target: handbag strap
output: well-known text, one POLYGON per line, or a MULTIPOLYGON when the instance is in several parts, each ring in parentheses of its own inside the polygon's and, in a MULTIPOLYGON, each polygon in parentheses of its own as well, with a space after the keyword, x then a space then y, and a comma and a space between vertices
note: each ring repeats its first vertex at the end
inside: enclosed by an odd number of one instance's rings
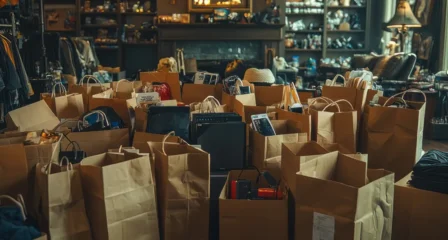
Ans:
POLYGON ((422 91, 418 89, 412 88, 414 89, 409 89, 405 91, 398 93, 390 97, 383 105, 383 107, 387 106, 387 103, 392 99, 399 96, 402 96, 403 101, 408 105, 404 99, 406 93, 411 92, 421 93, 422 94, 424 98, 424 102, 426 103, 427 102, 427 98, 425 93, 422 91))
MULTIPOLYGON (((93 114, 97 114, 103 118, 103 121, 107 124, 104 126, 110 126, 110 124, 104 112, 99 110, 96 110, 92 111, 84 116, 82 120, 82 124, 84 124, 84 121, 85 123, 87 117, 93 115, 93 114)), ((80 123, 78 120, 78 129, 82 129, 80 127, 80 123)))
POLYGON ((13 203, 19 207, 23 220, 24 222, 27 219, 26 216, 25 212, 24 207, 21 202, 15 199, 8 195, 0 195, 0 200, 2 199, 6 199, 11 201, 13 203))
POLYGON ((244 86, 244 84, 242 80, 238 78, 235 82, 234 88, 234 92, 233 95, 239 95, 241 94, 240 87, 243 86, 244 86))

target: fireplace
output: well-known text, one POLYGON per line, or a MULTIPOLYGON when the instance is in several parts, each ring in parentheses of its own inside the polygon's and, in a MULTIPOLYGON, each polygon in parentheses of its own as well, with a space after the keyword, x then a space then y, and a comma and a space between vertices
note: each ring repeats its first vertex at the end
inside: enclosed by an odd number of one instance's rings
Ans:
POLYGON ((228 62, 237 59, 241 59, 250 66, 261 68, 267 67, 265 53, 267 49, 272 49, 278 54, 281 45, 282 35, 281 24, 264 25, 246 24, 159 24, 159 57, 168 57, 175 56, 176 49, 184 48, 184 58, 196 58, 198 65, 198 69, 222 74, 222 76, 228 62))
POLYGON ((252 0, 187 0, 188 2, 188 6, 189 12, 212 12, 214 9, 219 8, 228 8, 232 11, 247 12, 252 12, 251 5, 252 7, 252 0))

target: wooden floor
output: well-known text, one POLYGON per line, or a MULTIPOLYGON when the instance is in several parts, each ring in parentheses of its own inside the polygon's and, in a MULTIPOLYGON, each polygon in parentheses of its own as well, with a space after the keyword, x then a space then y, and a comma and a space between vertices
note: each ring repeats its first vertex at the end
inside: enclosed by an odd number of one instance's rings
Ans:
POLYGON ((423 149, 426 151, 433 149, 439 150, 441 151, 448 152, 448 141, 442 141, 426 140, 426 138, 423 142, 423 149))

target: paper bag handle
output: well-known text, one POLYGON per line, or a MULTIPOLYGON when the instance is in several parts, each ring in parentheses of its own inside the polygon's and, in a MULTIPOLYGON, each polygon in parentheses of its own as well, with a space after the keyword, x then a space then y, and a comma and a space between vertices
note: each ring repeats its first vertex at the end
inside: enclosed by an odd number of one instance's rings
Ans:
POLYGON ((341 112, 339 104, 340 102, 344 102, 348 104, 351 107, 352 111, 354 110, 353 105, 348 101, 344 99, 340 99, 340 100, 335 101, 332 103, 331 103, 325 107, 324 108, 322 111, 324 111, 329 107, 335 105, 336 105, 337 109, 338 107, 338 112, 341 112))
POLYGON ((106 90, 102 83, 94 76, 92 75, 86 75, 79 81, 78 85, 79 85, 83 86, 84 80, 85 79, 87 79, 86 84, 88 88, 89 86, 90 80, 93 80, 95 83, 100 84, 102 90, 106 90))
POLYGON ((203 107, 201 106, 207 102, 209 102, 210 103, 212 108, 211 109, 212 114, 214 111, 215 113, 215 109, 221 105, 219 101, 220 100, 218 100, 213 96, 209 96, 205 98, 200 104, 200 110, 202 113, 203 107))
POLYGON ((406 93, 411 92, 415 92, 420 93, 422 94, 424 98, 424 102, 426 103, 427 102, 427 98, 425 93, 422 91, 418 89, 412 88, 413 89, 409 89, 405 91, 398 93, 390 97, 383 105, 383 107, 387 106, 387 103, 392 99, 401 95, 404 101, 405 101, 404 98, 406 94, 406 93))
POLYGON ((341 77, 344 81, 344 85, 345 87, 346 80, 344 76, 340 74, 336 74, 332 81, 330 86, 334 86, 338 77, 341 77))
POLYGON ((167 139, 171 136, 175 136, 175 131, 172 131, 170 132, 164 136, 163 140, 162 141, 162 151, 164 155, 166 155, 165 148, 165 143, 167 139))
POLYGON ((67 94, 66 88, 63 86, 62 82, 59 81, 57 82, 53 85, 51 94, 51 98, 55 98, 56 85, 57 86, 59 86, 59 91, 60 93, 64 93, 65 97, 67 94))
POLYGON ((240 86, 244 86, 244 84, 242 80, 238 78, 235 82, 234 91, 233 95, 239 95, 241 94, 240 87, 240 86))
POLYGON ((134 88, 134 82, 132 82, 126 79, 122 79, 118 81, 116 85, 115 92, 116 93, 118 92, 119 86, 121 82, 130 82, 132 83, 132 87, 134 90, 135 86, 134 88))
POLYGON ((1 199, 5 199, 9 200, 18 206, 20 209, 23 220, 24 222, 27 219, 25 213, 24 207, 21 203, 21 202, 15 199, 10 196, 6 195, 0 195, 0 201, 1 199))

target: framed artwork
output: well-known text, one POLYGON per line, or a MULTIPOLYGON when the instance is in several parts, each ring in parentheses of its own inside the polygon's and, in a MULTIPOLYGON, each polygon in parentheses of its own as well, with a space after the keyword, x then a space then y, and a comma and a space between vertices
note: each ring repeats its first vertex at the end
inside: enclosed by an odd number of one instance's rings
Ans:
POLYGON ((44 7, 45 25, 45 29, 52 31, 75 31, 76 19, 75 15, 76 10, 76 6, 68 4, 46 4, 44 7))
POLYGON ((422 26, 425 26, 429 24, 431 15, 433 10, 434 4, 434 0, 417 0, 415 1, 414 10, 414 14, 416 17, 420 22, 422 26))

